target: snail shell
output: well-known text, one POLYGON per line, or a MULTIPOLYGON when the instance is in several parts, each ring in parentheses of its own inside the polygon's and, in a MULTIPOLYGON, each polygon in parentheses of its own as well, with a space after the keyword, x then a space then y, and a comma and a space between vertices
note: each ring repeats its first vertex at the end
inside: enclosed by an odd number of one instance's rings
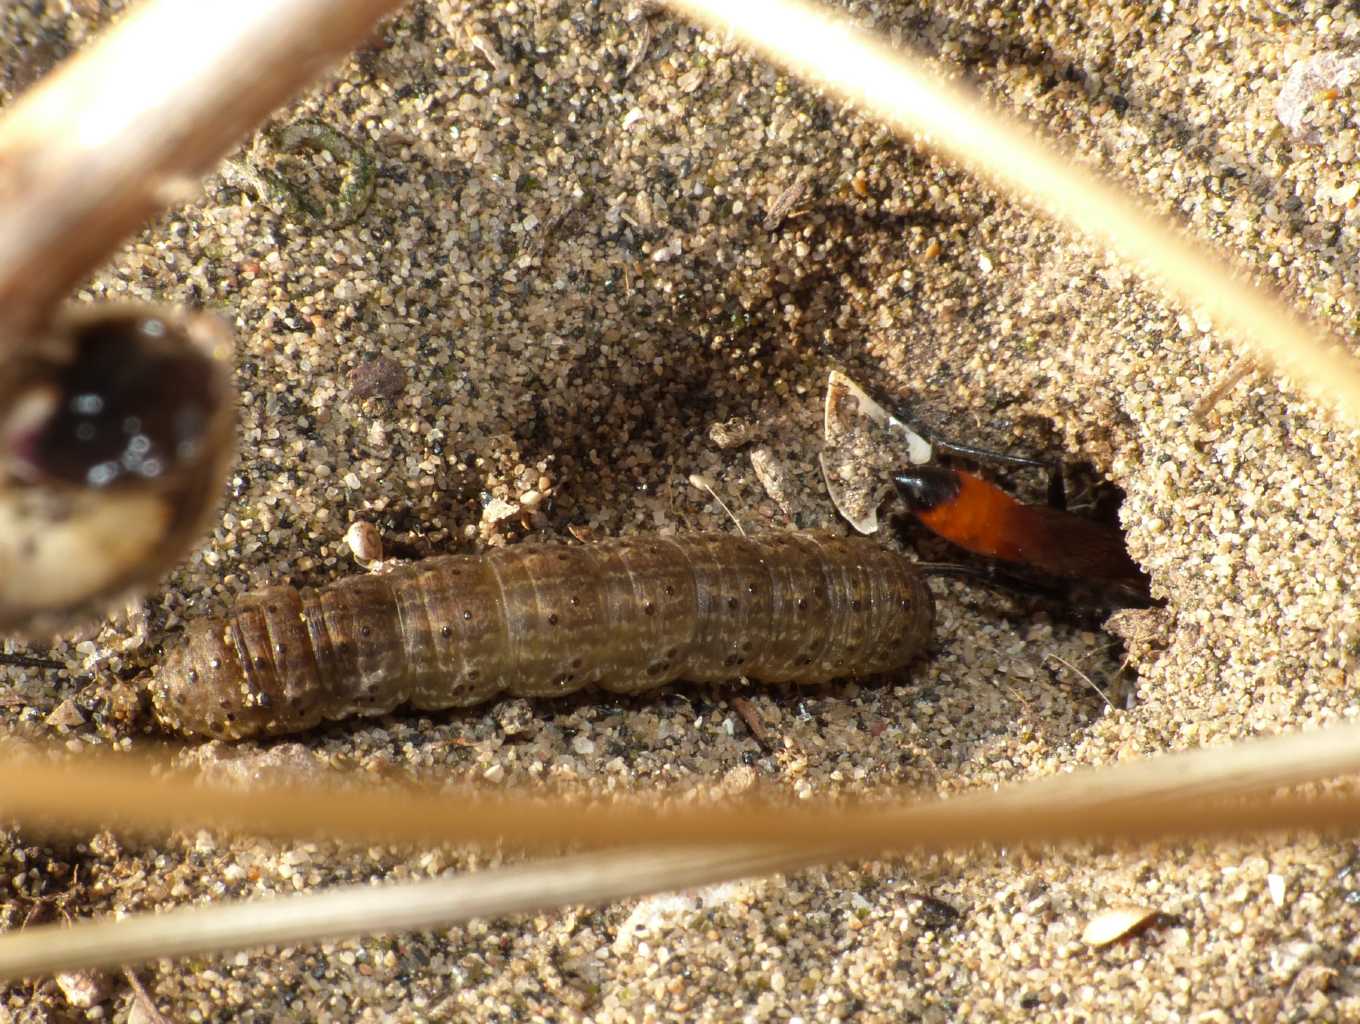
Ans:
POLYGON ((142 306, 100 306, 64 317, 41 338, 6 357, 0 368, 0 630, 33 634, 53 632, 135 587, 155 580, 189 549, 216 509, 233 453, 235 401, 229 371, 230 333, 217 318, 204 314, 181 316, 142 306))

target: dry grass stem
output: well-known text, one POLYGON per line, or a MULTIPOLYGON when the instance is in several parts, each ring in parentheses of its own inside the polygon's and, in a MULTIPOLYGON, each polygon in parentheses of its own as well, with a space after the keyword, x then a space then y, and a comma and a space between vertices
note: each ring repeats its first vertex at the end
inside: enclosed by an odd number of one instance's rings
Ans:
POLYGON ((1088 688, 1098 695, 1108 708, 1113 709, 1114 705, 1102 689, 1085 673, 1081 671, 1068 660, 1051 652, 1047 657, 1067 669, 1086 684, 1088 688))
POLYGON ((758 797, 721 806, 658 808, 654 795, 603 807, 515 794, 494 797, 356 787, 339 791, 327 786, 266 787, 243 792, 157 775, 143 759, 92 757, 55 763, 31 757, 0 759, 0 813, 23 822, 88 829, 109 825, 156 829, 216 826, 278 837, 329 836, 358 841, 511 843, 519 846, 628 845, 642 836, 658 844, 777 843, 792 847, 824 847, 830 834, 844 855, 963 846, 979 843, 1049 842, 1103 838, 1147 839, 1170 835, 1206 835, 1257 829, 1330 828, 1360 824, 1360 796, 1317 801, 1301 797, 1247 805, 1236 798, 1270 793, 1277 788, 1360 771, 1360 726, 1350 725, 1118 765, 1016 785, 1004 790, 943 801, 884 800, 871 807, 849 808, 834 802, 803 802, 792 808, 758 797))
POLYGON ((510 797, 492 800, 372 790, 335 795, 324 788, 259 790, 245 795, 151 776, 144 765, 91 758, 52 769, 31 758, 11 759, 0 774, 0 806, 25 821, 96 825, 113 815, 143 826, 164 827, 208 822, 247 825, 275 835, 305 836, 316 830, 354 839, 473 840, 552 845, 565 838, 588 843, 620 843, 626 848, 427 882, 378 888, 365 885, 317 894, 141 916, 122 921, 30 929, 0 938, 0 976, 13 977, 268 944, 297 943, 354 934, 428 928, 465 920, 616 899, 798 868, 856 855, 970 844, 1198 835, 1266 829, 1355 827, 1360 824, 1360 796, 1285 796, 1269 801, 1241 799, 1298 783, 1360 770, 1360 726, 1344 727, 1182 754, 1024 784, 996 793, 931 802, 846 810, 830 804, 784 809, 754 800, 724 807, 656 812, 639 803, 600 809, 510 797), (625 847, 638 835, 677 846, 639 850, 625 847))
POLYGON ((971 169, 1122 255, 1166 292, 1178 297, 1190 310, 1205 312, 1268 363, 1331 402, 1351 424, 1360 424, 1360 365, 1336 340, 1307 325, 1264 292, 1245 283, 1245 272, 1230 270, 1227 258, 1190 239, 1014 122, 986 108, 976 97, 931 75, 869 33, 802 0, 751 0, 738 4, 714 0, 666 0, 671 7, 731 36, 780 66, 854 104, 907 137, 915 136, 971 169))
POLYGON ((386 886, 358 885, 318 893, 205 907, 188 907, 163 914, 143 914, 120 920, 32 928, 0 937, 0 977, 13 978, 139 962, 154 958, 233 950, 252 946, 290 944, 352 935, 434 928, 473 918, 489 918, 579 904, 589 904, 799 868, 817 859, 817 854, 756 846, 711 848, 637 849, 590 854, 421 882, 386 886))
POLYGON ((0 128, 0 338, 21 339, 44 322, 59 302, 127 235, 162 208, 183 201, 224 152, 330 64, 362 42, 378 18, 399 6, 398 0, 257 0, 221 5, 185 0, 148 0, 107 33, 96 44, 46 77, 7 111, 0 128))

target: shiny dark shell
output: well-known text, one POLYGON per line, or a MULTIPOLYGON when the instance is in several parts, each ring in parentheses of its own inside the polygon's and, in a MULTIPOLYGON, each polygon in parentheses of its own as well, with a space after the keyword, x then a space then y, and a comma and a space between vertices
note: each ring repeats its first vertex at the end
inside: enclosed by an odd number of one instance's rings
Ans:
POLYGON ((518 546, 478 556, 436 557, 386 574, 351 577, 314 592, 275 586, 242 599, 229 618, 193 623, 184 646, 170 654, 152 691, 160 719, 171 730, 226 739, 284 734, 307 729, 325 720, 385 713, 403 704, 430 710, 473 705, 501 694, 547 698, 593 687, 635 694, 677 679, 718 681, 742 676, 766 682, 812 683, 897 669, 914 660, 929 640, 934 611, 929 591, 912 561, 869 540, 790 531, 751 539, 726 535, 633 538, 580 546, 518 546))
POLYGON ((230 376, 231 334, 212 314, 178 314, 141 305, 84 306, 54 323, 42 337, 0 361, 0 631, 42 635, 65 627, 158 578, 199 539, 220 500, 234 449, 235 395, 230 376))

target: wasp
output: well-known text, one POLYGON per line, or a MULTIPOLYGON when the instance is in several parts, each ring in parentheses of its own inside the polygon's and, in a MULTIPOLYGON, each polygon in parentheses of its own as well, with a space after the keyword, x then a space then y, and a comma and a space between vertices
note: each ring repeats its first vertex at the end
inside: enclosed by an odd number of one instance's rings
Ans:
POLYGON ((931 565, 931 574, 968 576, 1042 594, 1080 598, 1103 607, 1145 607, 1152 603, 1149 578, 1129 555, 1121 529, 1067 510, 1061 463, 951 442, 890 412, 843 373, 832 372, 828 385, 824 431, 827 446, 821 458, 824 475, 837 510, 861 533, 876 533, 887 480, 900 504, 927 530, 968 553, 1002 563, 987 569, 968 563, 931 565), (1026 504, 977 474, 944 462, 960 460, 1046 470, 1049 475, 1047 504, 1026 504), (909 468, 899 468, 904 456, 909 468))

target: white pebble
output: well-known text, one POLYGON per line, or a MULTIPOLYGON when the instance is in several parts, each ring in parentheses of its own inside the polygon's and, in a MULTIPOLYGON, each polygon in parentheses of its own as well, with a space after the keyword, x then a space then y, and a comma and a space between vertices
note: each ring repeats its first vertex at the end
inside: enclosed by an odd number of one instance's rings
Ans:
POLYGON ((350 525, 345 535, 345 541, 357 561, 365 565, 382 560, 383 552, 381 533, 371 522, 357 521, 350 525))

